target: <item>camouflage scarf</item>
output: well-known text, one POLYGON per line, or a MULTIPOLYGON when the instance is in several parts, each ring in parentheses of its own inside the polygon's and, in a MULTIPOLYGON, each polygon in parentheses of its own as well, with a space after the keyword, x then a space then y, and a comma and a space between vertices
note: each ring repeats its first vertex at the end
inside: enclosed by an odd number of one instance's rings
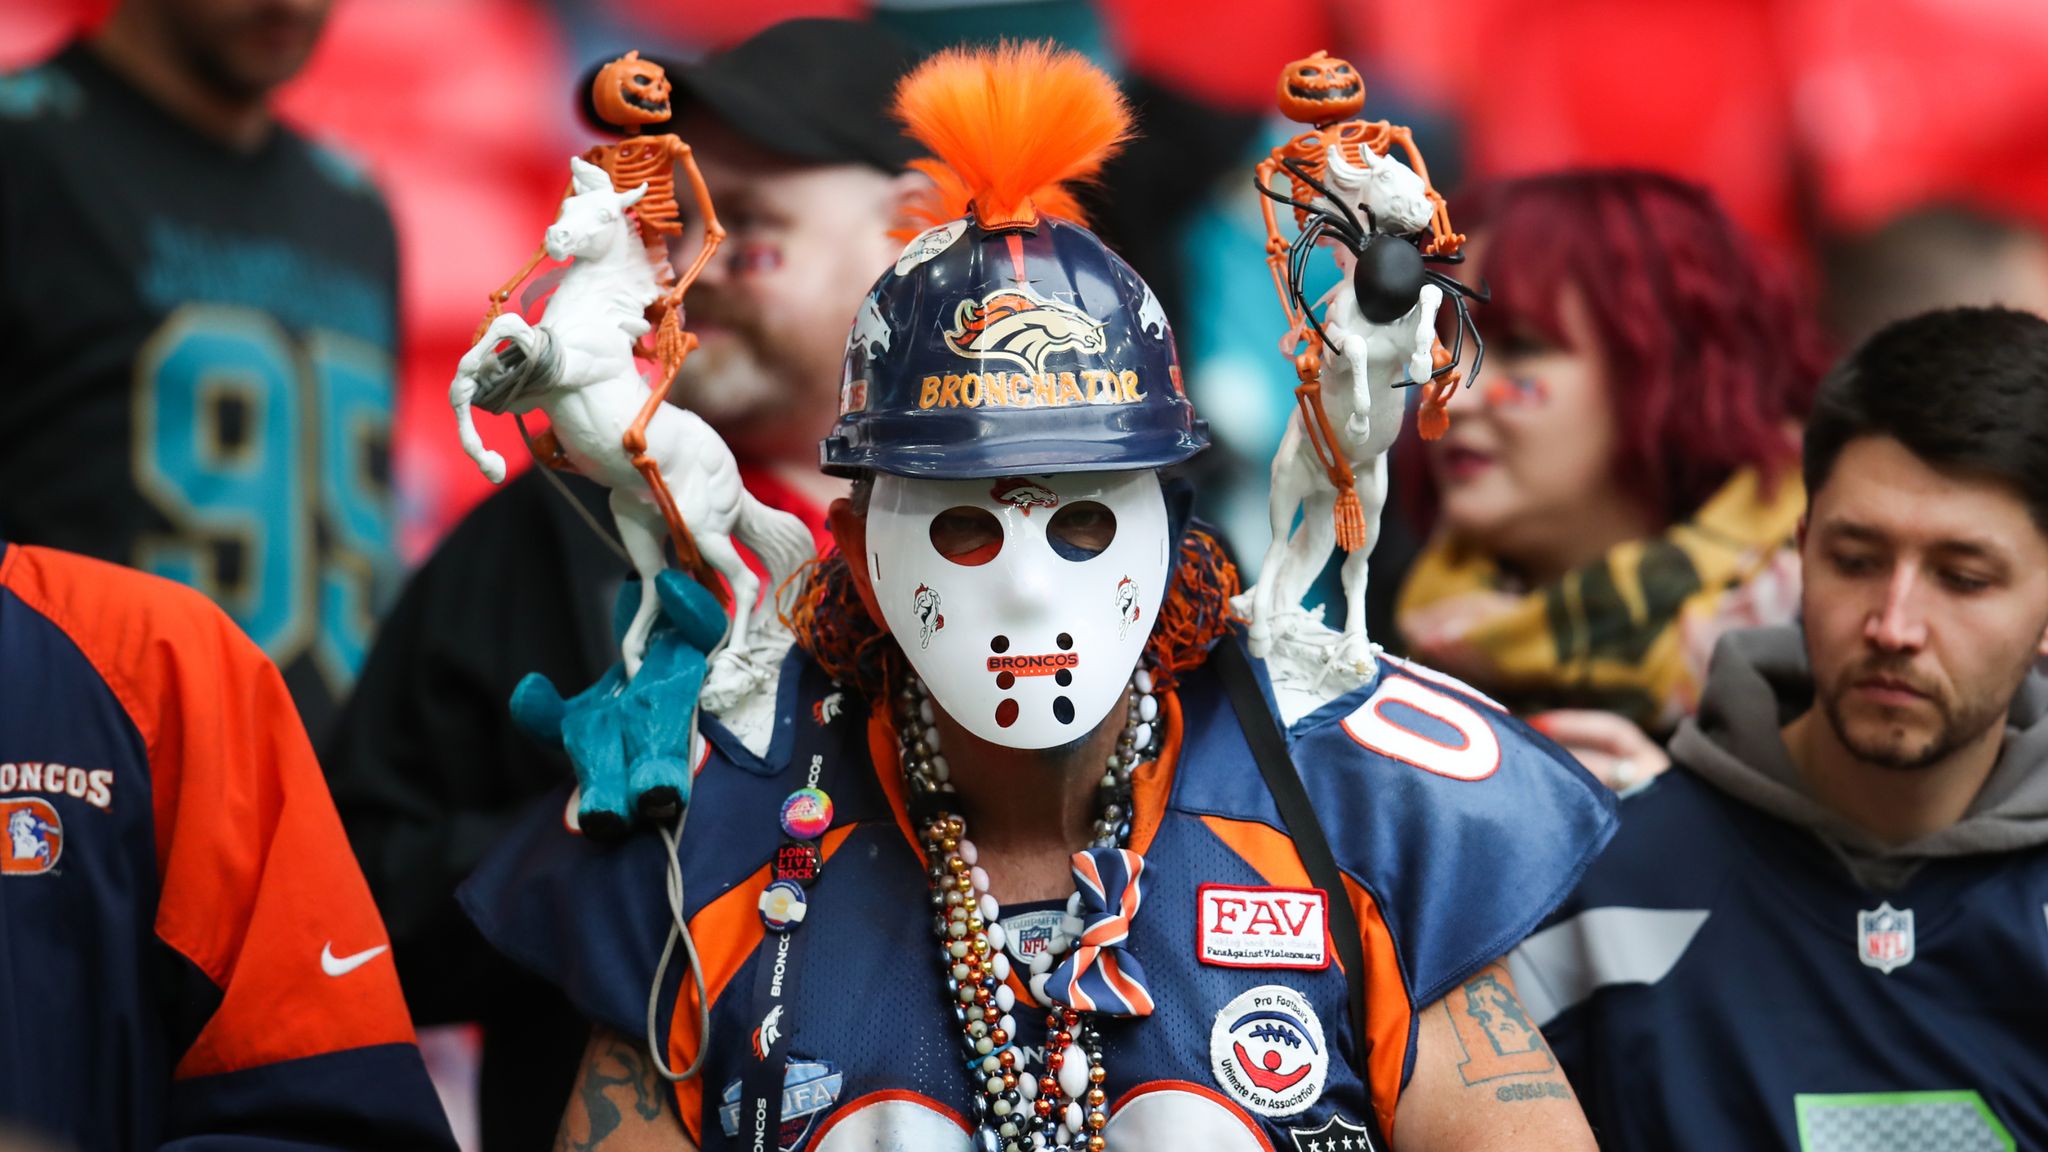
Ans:
POLYGON ((1561 707, 1602 709, 1621 713, 1654 734, 1663 732, 1694 710, 1714 640, 1727 629, 1789 621, 1798 605, 1798 563, 1793 538, 1806 501, 1796 475, 1784 476, 1767 497, 1753 468, 1736 473, 1693 517, 1657 536, 1619 544, 1602 557, 1541 588, 1522 588, 1489 557, 1458 545, 1441 532, 1430 541, 1407 574, 1397 600, 1396 623, 1411 654, 1494 695, 1520 714, 1561 707))

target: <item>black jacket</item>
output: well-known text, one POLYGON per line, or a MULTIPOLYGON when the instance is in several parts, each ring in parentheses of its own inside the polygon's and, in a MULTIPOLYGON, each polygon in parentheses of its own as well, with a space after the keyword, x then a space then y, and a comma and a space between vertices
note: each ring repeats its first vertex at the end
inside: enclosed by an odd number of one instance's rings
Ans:
MULTIPOLYGON (((573 776, 566 757, 515 730, 507 706, 513 687, 526 672, 542 672, 567 694, 593 682, 617 656, 609 635, 610 608, 627 568, 539 473, 530 470, 470 512, 411 579, 382 629, 322 758, 337 807, 393 941, 393 953, 414 1018, 422 1025, 475 1020, 485 1027, 480 1094, 484 1147, 490 1152, 549 1148, 587 1037, 587 1027, 556 989, 522 974, 489 949, 454 902, 453 891, 533 801, 573 776)), ((573 476, 563 479, 601 524, 609 524, 603 488, 573 476)))

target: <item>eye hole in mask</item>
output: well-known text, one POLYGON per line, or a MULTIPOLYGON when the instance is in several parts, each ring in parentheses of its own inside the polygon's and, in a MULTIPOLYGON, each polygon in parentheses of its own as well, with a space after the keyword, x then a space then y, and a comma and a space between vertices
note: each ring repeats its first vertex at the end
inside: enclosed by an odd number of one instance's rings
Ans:
POLYGON ((1064 559, 1077 562, 1091 559, 1106 550, 1114 540, 1117 528, 1115 515, 1107 506, 1095 501, 1082 501, 1061 506, 1047 525, 1048 542, 1055 553, 1064 559))
POLYGON ((1000 553, 1003 542, 1001 522, 987 509, 963 505, 943 511, 934 517, 929 528, 929 538, 934 548, 941 556, 954 563, 971 567, 986 564, 1000 553))

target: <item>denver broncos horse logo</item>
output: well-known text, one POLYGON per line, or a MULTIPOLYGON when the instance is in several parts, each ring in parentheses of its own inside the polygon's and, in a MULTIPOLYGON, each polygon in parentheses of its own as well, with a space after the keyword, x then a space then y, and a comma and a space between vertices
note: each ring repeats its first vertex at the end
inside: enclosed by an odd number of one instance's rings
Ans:
POLYGON ((1056 507, 1060 501, 1058 495, 1050 489, 1021 477, 1011 477, 997 481, 990 489, 991 499, 1017 507, 1028 517, 1032 507, 1056 507))
POLYGON ((51 871, 61 853, 63 841, 62 824, 55 809, 40 797, 0 801, 0 826, 4 826, 4 837, 0 837, 0 875, 37 874, 51 871))
POLYGON ((979 300, 961 300, 956 307, 952 325, 943 335, 949 348, 962 357, 1012 361, 1033 374, 1046 372, 1046 361, 1054 352, 1101 353, 1107 347, 1102 324, 1071 305, 1037 297, 1017 288, 1005 288, 990 292, 979 300))

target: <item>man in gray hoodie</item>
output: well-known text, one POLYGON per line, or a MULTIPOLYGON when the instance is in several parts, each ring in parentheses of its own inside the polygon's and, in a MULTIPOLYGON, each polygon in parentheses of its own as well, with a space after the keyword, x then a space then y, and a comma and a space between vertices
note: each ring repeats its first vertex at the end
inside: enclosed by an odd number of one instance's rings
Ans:
POLYGON ((1825 380, 1805 434, 1802 625, 1730 634, 1717 647, 1699 715, 1680 729, 1670 749, 1676 768, 1623 805, 1621 831, 1568 904, 1509 959, 1516 984, 1608 1149, 2001 1150, 2048 1147, 2048 681, 2035 668, 2048 649, 2048 320, 2001 309, 1955 309, 1904 320, 1877 333, 1825 380))

